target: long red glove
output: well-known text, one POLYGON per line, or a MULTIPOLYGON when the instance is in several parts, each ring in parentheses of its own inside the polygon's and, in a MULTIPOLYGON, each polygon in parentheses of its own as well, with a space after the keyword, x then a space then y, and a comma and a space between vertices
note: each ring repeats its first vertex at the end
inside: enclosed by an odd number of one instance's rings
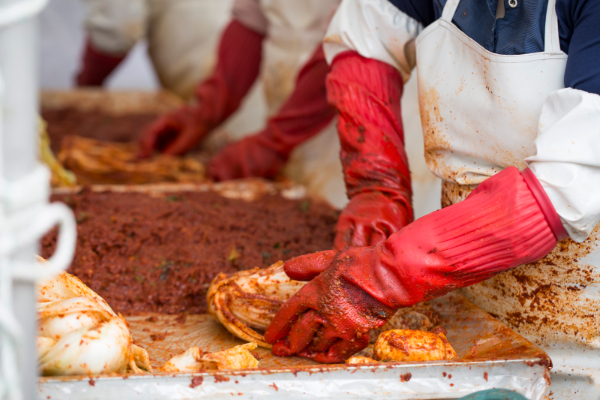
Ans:
POLYGON ((327 102, 325 83, 326 77, 329 70, 321 44, 299 74, 294 91, 276 115, 268 120, 267 128, 260 132, 244 139, 227 147, 208 164, 208 175, 217 181, 257 176, 269 178, 274 177, 285 164, 294 148, 306 141, 318 133, 328 125, 335 115, 335 111, 327 102))
POLYGON ((241 102, 255 81, 259 73, 262 54, 262 43, 264 36, 234 20, 227 27, 224 32, 219 45, 217 66, 211 77, 199 84, 196 90, 197 105, 188 106, 160 118, 144 131, 140 140, 140 149, 139 156, 143 158, 150 156, 155 149, 171 155, 180 155, 189 151, 196 145, 213 129, 224 121, 239 108, 241 102))
POLYGON ((350 202, 340 217, 334 246, 337 250, 347 245, 358 246, 377 245, 413 220, 411 201, 411 184, 407 158, 405 153, 400 101, 403 89, 403 82, 399 73, 392 67, 382 62, 364 58, 353 51, 337 56, 332 65, 332 70, 327 79, 328 98, 331 105, 339 111, 338 130, 342 148, 341 155, 347 191, 350 202))
POLYGON ((536 178, 528 170, 522 174, 512 166, 484 182, 464 201, 421 218, 394 234, 386 241, 374 247, 348 248, 337 253, 327 252, 297 258, 286 263, 286 273, 294 280, 309 280, 314 278, 282 307, 265 333, 266 341, 274 344, 273 354, 285 356, 296 354, 326 363, 340 362, 368 345, 368 331, 381 326, 400 308, 409 306, 441 296, 455 289, 472 285, 490 278, 502 271, 540 259, 552 250, 558 241, 567 236, 559 218, 536 178))
POLYGON ((96 49, 88 38, 82 61, 81 68, 76 78, 76 82, 78 87, 87 86, 102 86, 107 77, 118 67, 125 58, 127 54, 108 54, 96 49))

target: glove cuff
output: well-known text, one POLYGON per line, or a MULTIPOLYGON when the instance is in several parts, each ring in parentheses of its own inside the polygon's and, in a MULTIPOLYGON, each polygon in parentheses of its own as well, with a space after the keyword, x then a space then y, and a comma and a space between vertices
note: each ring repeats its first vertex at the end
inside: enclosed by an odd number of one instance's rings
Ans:
POLYGON ((452 290, 472 285, 488 279, 505 270, 541 259, 555 247, 557 240, 544 214, 522 176, 516 168, 510 167, 485 181, 463 201, 419 219, 392 236, 387 241, 376 247, 376 255, 371 262, 362 263, 363 269, 372 266, 371 279, 360 284, 371 295, 389 306, 399 308, 444 295, 452 290))
POLYGON ((489 278, 502 271, 523 264, 536 261, 550 252, 555 246, 557 242, 550 226, 536 199, 522 176, 516 168, 510 167, 483 182, 462 202, 449 207, 434 215, 437 223, 433 232, 436 237, 437 247, 446 264, 455 265, 454 273, 467 274, 461 282, 461 287, 473 284, 489 278))
POLYGON ((557 240, 560 241, 569 237, 567 232, 563 225, 546 192, 533 172, 528 168, 521 172, 521 174, 528 187, 537 201, 542 212, 545 216, 557 240))

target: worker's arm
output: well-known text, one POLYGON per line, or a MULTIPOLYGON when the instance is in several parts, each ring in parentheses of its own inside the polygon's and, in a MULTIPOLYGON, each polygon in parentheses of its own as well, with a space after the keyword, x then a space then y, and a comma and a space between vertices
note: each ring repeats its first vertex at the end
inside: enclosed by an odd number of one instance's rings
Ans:
MULTIPOLYGON (((393 3, 383 0, 351 0, 342 2, 332 20, 324 41, 325 53, 332 67, 327 84, 329 102, 339 112, 338 131, 342 149, 341 155, 349 203, 343 211, 338 224, 334 247, 376 245, 412 221, 411 188, 410 174, 405 150, 401 114, 401 97, 404 83, 409 77, 414 64, 414 57, 406 50, 422 28, 423 23, 401 11, 393 3)), ((418 4, 428 7, 431 2, 425 1, 418 4)), ((428 14, 425 9, 418 13, 428 14)), ((417 12, 414 17, 421 18, 417 12)))
POLYGON ((287 262, 285 266, 286 273, 294 280, 312 280, 281 308, 264 334, 266 341, 273 344, 273 352, 279 356, 298 355, 311 358, 324 363, 341 362, 368 345, 369 331, 385 324, 397 309, 441 296, 453 290, 482 282, 505 270, 540 259, 553 249, 558 241, 567 236, 558 216, 536 178, 528 169, 522 174, 513 166, 481 183, 464 201, 423 217, 390 236, 388 240, 376 246, 347 248, 336 253, 331 251, 296 258, 287 262))
POLYGON ((411 200, 411 183, 407 157, 404 148, 404 140, 400 106, 403 84, 400 74, 391 66, 379 61, 365 58, 354 52, 346 52, 337 56, 332 65, 332 70, 327 80, 329 102, 338 110, 338 133, 341 144, 341 157, 347 192, 350 202, 342 213, 337 228, 337 234, 334 246, 338 249, 348 245, 361 246, 378 244, 413 220, 411 200))
POLYGON ((253 30, 237 20, 233 20, 226 28, 221 38, 218 51, 218 61, 215 70, 211 76, 199 84, 196 90, 196 104, 184 107, 159 119, 144 131, 140 140, 140 157, 149 157, 155 149, 169 155, 178 155, 186 153, 196 145, 213 129, 223 122, 240 107, 241 102, 252 86, 259 74, 262 55, 262 44, 265 34, 253 30))
POLYGON ((600 2, 587 0, 559 0, 557 4, 557 12, 563 16, 559 21, 561 48, 568 53, 568 58, 564 81, 566 88, 550 94, 541 111, 538 136, 535 142, 536 150, 535 155, 526 159, 531 170, 540 182, 561 219, 570 237, 577 242, 582 242, 589 236, 600 220, 600 185, 595 183, 600 181, 600 68, 598 68, 600 57, 600 38, 597 21, 600 17, 600 2))
POLYGON ((335 111, 327 102, 325 82, 329 67, 326 62, 321 44, 299 73, 294 91, 286 101, 277 114, 270 118, 265 129, 227 147, 211 160, 208 166, 208 175, 216 181, 258 176, 271 178, 276 175, 288 159, 294 148, 303 143, 318 133, 328 125, 334 117, 335 111))
POLYGON ((116 0, 86 0, 89 7, 85 22, 87 38, 79 71, 76 77, 77 86, 102 86, 107 77, 120 65, 128 53, 145 34, 147 22, 147 8, 144 0, 132 0, 128 1, 116 0))

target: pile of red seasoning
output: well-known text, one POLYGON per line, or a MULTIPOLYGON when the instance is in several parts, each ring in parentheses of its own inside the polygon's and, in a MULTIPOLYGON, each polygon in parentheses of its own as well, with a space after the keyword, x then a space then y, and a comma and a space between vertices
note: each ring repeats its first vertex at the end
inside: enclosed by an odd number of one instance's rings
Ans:
MULTIPOLYGON (((280 260, 286 260, 300 255, 332 248, 338 212, 325 203, 309 200, 291 201, 276 195, 269 195, 252 202, 228 199, 211 192, 187 192, 166 194, 161 198, 139 193, 96 193, 85 190, 79 194, 53 196, 52 200, 65 202, 74 212, 78 222, 78 236, 75 257, 69 271, 104 298, 115 311, 128 315, 150 312, 174 314, 185 313, 193 314, 206 312, 206 292, 211 281, 220 272, 231 273, 256 267, 266 267, 280 260)), ((42 256, 49 256, 55 247, 56 233, 52 232, 42 239, 42 256)))

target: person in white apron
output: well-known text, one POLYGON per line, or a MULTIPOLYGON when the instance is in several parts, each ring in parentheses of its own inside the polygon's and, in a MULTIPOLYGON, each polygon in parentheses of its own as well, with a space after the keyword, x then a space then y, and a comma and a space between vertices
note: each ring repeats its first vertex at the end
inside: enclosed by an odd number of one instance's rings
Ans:
MULTIPOLYGON (((278 355, 301 355, 322 362, 339 362, 368 344, 368 330, 383 325, 395 310, 460 289, 476 303, 546 350, 553 360, 551 399, 600 399, 600 332, 599 313, 600 254, 596 227, 600 219, 600 46, 597 23, 600 12, 599 2, 571 0, 508 0, 504 2, 471 0, 343 0, 325 37, 325 53, 332 66, 327 85, 330 102, 339 110, 338 129, 351 139, 381 143, 381 158, 370 157, 383 173, 397 174, 389 165, 391 151, 385 147, 401 136, 397 119, 398 96, 415 63, 415 46, 420 109, 425 145, 425 157, 430 170, 444 181, 442 197, 445 208, 415 220, 378 246, 344 249, 300 257, 286 263, 286 271, 292 279, 312 280, 282 308, 264 335, 278 355)), ((403 151, 401 140, 396 140, 397 153, 403 151)))
POLYGON ((321 44, 328 23, 340 0, 312 0, 299 2, 288 0, 236 0, 233 9, 233 18, 221 38, 217 67, 211 76, 199 84, 196 90, 196 104, 185 108, 163 118, 146 131, 141 142, 142 156, 147 156, 154 150, 177 155, 189 151, 213 130, 223 124, 240 105, 252 84, 260 73, 270 117, 265 128, 227 147, 208 164, 208 175, 217 181, 255 176, 270 178, 280 173, 307 187, 309 194, 327 200, 336 207, 343 207, 347 202, 339 157, 339 142, 335 128, 335 110, 327 104, 325 92, 325 78, 329 68, 325 60, 321 44))
POLYGON ((193 95, 196 83, 211 73, 215 63, 215 50, 220 32, 229 19, 233 0, 85 0, 88 7, 85 23, 87 34, 87 42, 78 74, 76 79, 78 86, 102 86, 105 81, 122 62, 133 47, 143 38, 147 39, 150 58, 162 86, 186 100, 193 95))

